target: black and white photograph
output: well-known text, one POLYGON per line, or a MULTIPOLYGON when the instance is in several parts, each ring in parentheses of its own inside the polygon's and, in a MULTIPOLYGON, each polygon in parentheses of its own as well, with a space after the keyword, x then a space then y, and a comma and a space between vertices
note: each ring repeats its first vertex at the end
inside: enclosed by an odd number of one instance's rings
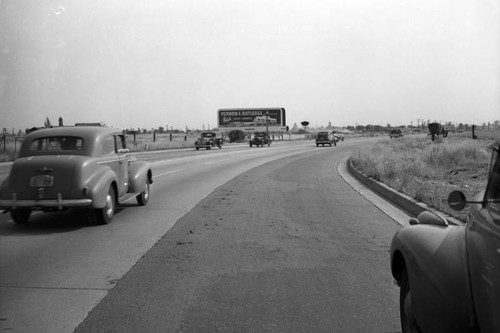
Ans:
POLYGON ((496 0, 144 0, 0 0, 0 331, 21 333, 168 332, 363 332, 391 333, 448 332, 500 332, 500 31, 500 3, 496 0))

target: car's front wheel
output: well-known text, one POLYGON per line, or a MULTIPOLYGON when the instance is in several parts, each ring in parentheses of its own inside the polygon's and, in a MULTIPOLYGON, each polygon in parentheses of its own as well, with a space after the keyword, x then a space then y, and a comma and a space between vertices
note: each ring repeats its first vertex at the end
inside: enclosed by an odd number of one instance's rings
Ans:
POLYGON ((405 267, 402 274, 400 290, 400 315, 402 330, 403 333, 417 333, 422 332, 418 326, 414 313, 412 306, 411 299, 411 288, 408 275, 407 268, 405 267))
POLYGON ((116 203, 115 197, 115 193, 111 185, 106 196, 106 203, 104 207, 102 208, 96 209, 96 214, 97 222, 100 224, 108 224, 111 222, 114 215, 116 203))
POLYGON ((146 180, 144 191, 143 191, 136 197, 139 206, 145 206, 147 203, 149 199, 150 191, 150 185, 148 180, 146 180))
POLYGON ((25 224, 27 223, 29 219, 31 214, 31 210, 29 209, 16 209, 11 211, 11 216, 13 220, 16 224, 25 224))

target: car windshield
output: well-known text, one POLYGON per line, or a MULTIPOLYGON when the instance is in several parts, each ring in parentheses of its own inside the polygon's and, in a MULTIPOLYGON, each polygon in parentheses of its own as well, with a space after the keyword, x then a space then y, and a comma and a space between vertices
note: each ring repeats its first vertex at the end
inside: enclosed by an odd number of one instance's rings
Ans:
POLYGON ((212 133, 203 133, 200 135, 204 138, 211 138, 213 136, 212 133))
POLYGON ((62 151, 68 151, 81 150, 83 147, 83 139, 79 137, 67 136, 59 136, 55 137, 44 137, 33 140, 29 146, 29 150, 35 152, 49 152, 53 151, 57 152, 62 151))

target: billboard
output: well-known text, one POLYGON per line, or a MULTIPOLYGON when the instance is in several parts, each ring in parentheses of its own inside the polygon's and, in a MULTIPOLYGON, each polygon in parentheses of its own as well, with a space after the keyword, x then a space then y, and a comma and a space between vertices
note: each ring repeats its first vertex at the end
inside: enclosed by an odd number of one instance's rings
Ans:
POLYGON ((218 109, 218 126, 219 130, 240 129, 244 131, 255 131, 267 129, 271 131, 282 131, 286 129, 286 123, 285 108, 236 108, 234 109, 218 109))

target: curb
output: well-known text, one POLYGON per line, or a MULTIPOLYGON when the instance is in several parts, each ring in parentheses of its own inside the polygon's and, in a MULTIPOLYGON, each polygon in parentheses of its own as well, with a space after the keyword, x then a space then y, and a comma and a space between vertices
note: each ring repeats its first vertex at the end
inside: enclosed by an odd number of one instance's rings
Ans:
POLYGON ((391 202, 411 215, 416 217, 419 214, 424 211, 429 211, 434 214, 443 217, 452 225, 463 226, 465 223, 447 214, 438 211, 421 202, 419 202, 405 194, 394 189, 372 178, 367 176, 358 170, 353 166, 350 157, 348 163, 348 169, 351 174, 369 188, 391 202))

